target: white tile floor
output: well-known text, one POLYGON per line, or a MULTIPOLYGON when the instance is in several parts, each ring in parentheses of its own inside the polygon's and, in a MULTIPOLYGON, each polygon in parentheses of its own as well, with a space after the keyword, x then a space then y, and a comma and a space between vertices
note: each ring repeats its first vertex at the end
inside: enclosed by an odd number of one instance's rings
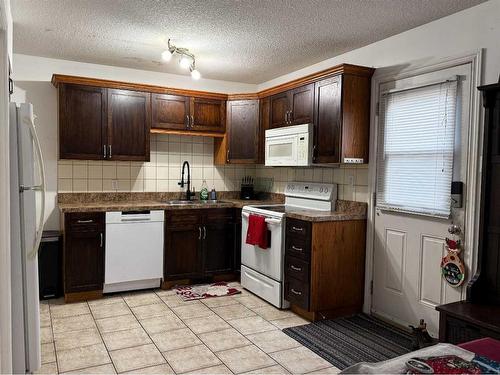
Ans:
MULTIPOLYGON (((339 371, 329 363, 282 332, 283 328, 309 323, 292 312, 279 310, 245 290, 239 295, 184 302, 172 291, 155 290, 117 295, 99 300, 65 305, 61 300, 41 304, 42 367, 39 372, 46 374, 69 373, 104 374, 123 373, 150 374, 241 374, 295 374, 314 373, 333 374, 339 371)), ((240 284, 232 283, 241 290, 240 284)))

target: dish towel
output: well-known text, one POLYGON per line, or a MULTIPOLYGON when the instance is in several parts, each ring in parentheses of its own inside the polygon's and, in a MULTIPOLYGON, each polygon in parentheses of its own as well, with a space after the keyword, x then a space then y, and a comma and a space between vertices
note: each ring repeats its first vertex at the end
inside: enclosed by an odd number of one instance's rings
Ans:
POLYGON ((246 243, 252 245, 256 245, 263 249, 267 249, 269 247, 268 243, 267 232, 267 225, 264 217, 250 214, 248 222, 248 228, 246 236, 246 243))

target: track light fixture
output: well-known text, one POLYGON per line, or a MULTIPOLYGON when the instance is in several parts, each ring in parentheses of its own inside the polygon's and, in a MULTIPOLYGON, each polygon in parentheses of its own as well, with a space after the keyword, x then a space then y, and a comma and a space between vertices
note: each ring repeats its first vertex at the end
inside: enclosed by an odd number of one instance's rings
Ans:
POLYGON ((198 80, 201 76, 200 71, 196 70, 195 63, 195 57, 188 49, 184 48, 177 47, 170 43, 170 38, 168 41, 168 49, 162 52, 161 57, 163 61, 169 62, 174 54, 180 55, 179 64, 182 68, 187 69, 191 72, 191 78, 198 80))

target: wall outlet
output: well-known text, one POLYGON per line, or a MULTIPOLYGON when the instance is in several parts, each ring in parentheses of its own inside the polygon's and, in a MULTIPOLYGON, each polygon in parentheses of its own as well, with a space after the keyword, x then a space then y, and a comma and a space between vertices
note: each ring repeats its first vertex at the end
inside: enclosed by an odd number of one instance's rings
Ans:
POLYGON ((118 190, 118 180, 113 180, 111 181, 112 189, 114 190, 118 190))

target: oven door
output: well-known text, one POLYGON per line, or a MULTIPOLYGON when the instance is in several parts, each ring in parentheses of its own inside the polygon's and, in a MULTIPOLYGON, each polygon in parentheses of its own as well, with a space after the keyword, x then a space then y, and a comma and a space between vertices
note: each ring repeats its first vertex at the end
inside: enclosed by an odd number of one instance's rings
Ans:
POLYGON ((297 135, 284 135, 282 136, 266 137, 265 142, 265 166, 294 166, 298 165, 298 139, 297 135))
POLYGON ((246 243, 246 236, 248 228, 248 222, 249 212, 243 211, 242 216, 241 256, 241 264, 254 270, 280 283, 283 277, 283 236, 284 220, 274 218, 266 217, 267 226, 270 233, 270 248, 263 249, 255 245, 250 245, 246 243))

